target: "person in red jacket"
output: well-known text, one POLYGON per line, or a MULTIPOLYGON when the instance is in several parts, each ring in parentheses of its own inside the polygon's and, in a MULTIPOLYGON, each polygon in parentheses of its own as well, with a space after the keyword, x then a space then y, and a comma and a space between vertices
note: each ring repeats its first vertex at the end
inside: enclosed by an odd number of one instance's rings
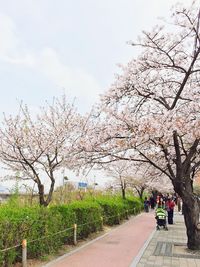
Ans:
POLYGON ((169 198, 166 203, 166 207, 168 214, 168 224, 173 224, 173 218, 175 203, 172 198, 169 198))

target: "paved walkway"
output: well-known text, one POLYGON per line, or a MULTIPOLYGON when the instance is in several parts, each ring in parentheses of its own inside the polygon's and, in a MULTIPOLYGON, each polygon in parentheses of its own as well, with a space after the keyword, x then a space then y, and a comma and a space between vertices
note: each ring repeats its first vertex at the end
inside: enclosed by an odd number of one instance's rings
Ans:
POLYGON ((186 247, 187 240, 186 231, 182 215, 175 211, 174 221, 175 225, 168 225, 169 231, 162 230, 158 231, 155 230, 156 223, 154 217, 154 212, 149 213, 143 213, 135 217, 133 217, 128 221, 120 226, 112 230, 102 237, 100 237, 82 247, 75 250, 44 266, 47 267, 137 267, 200 267, 200 251, 198 254, 194 252, 192 254, 186 247))
POLYGON ((187 242, 186 229, 184 224, 184 220, 183 216, 177 212, 175 212, 174 220, 175 224, 173 225, 168 225, 169 231, 159 230, 161 231, 155 231, 154 235, 145 249, 142 256, 137 264, 132 263, 131 267, 136 267, 134 266, 141 267, 200 267, 200 252, 192 252, 188 250, 186 246, 187 242))
POLYGON ((91 242, 87 245, 80 248, 71 253, 65 255, 53 262, 44 266, 53 267, 126 267, 130 266, 133 260, 137 255, 152 232, 155 228, 155 224, 154 213, 143 213, 135 217, 132 217, 130 220, 118 227, 112 230, 102 237, 97 239, 93 242, 91 242))

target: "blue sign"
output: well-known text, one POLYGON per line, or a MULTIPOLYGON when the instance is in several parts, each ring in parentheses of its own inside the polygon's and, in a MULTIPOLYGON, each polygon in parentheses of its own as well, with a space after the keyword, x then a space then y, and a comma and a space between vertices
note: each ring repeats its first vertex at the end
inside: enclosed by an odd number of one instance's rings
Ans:
POLYGON ((87 183, 83 182, 79 182, 78 185, 79 188, 87 188, 87 183))

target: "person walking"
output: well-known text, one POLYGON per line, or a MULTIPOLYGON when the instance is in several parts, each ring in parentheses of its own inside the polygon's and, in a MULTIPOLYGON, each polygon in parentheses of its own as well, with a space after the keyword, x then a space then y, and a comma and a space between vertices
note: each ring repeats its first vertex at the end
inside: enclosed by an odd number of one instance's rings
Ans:
POLYGON ((150 198, 150 203, 151 209, 154 209, 155 207, 155 200, 153 196, 153 194, 150 198))
POLYGON ((168 224, 173 224, 173 218, 175 203, 172 198, 169 198, 166 203, 166 207, 168 215, 168 224))
POLYGON ((146 198, 148 197, 145 197, 144 204, 144 208, 145 212, 149 212, 149 204, 150 204, 148 199, 146 198))

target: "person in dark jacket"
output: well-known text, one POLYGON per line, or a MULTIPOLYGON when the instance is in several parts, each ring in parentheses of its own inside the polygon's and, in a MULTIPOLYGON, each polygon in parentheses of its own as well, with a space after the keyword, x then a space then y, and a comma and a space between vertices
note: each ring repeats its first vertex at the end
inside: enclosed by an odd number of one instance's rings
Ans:
POLYGON ((154 209, 155 207, 155 200, 153 196, 151 196, 150 199, 150 203, 151 209, 154 209))
POLYGON ((150 204, 148 199, 146 198, 148 197, 145 197, 144 204, 144 210, 147 212, 149 212, 149 204, 150 204))

